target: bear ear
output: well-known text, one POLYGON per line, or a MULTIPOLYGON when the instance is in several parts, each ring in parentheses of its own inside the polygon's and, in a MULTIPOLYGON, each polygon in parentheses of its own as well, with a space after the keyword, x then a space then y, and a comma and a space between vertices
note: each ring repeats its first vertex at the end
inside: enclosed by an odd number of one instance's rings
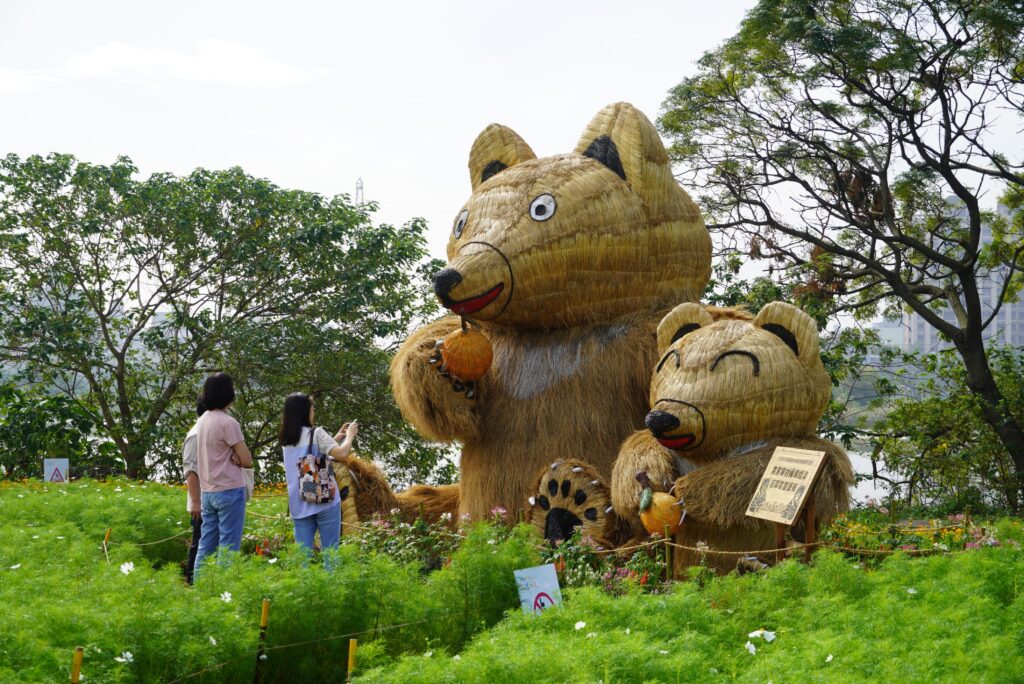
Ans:
POLYGON ((475 191, 479 185, 503 170, 516 164, 537 158, 535 154, 526 142, 516 133, 508 127, 498 124, 490 124, 477 137, 472 146, 469 159, 469 165, 472 189, 475 191))
POLYGON ((655 128, 645 115, 630 104, 621 102, 607 106, 598 113, 587 126, 574 152, 598 160, 626 181, 642 198, 655 215, 660 215, 665 209, 661 205, 680 201, 675 195, 681 190, 673 176, 666 151, 655 128))
POLYGON ((782 302, 772 302, 763 307, 754 320, 752 324, 777 336, 803 361, 819 357, 819 336, 816 323, 809 315, 792 305, 782 302))
POLYGON ((714 321, 711 316, 701 305, 694 303, 684 303, 677 306, 662 319, 657 330, 657 346, 659 356, 664 354, 673 343, 684 336, 702 327, 710 326, 714 321))

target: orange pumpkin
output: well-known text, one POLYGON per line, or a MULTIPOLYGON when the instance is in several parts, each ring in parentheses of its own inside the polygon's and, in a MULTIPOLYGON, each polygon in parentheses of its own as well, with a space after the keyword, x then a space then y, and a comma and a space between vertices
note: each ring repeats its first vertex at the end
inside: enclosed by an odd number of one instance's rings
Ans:
POLYGON ((674 535, 681 525, 682 509, 674 496, 661 492, 657 492, 652 495, 651 503, 646 510, 641 510, 639 516, 646 530, 650 533, 665 534, 665 526, 668 526, 669 534, 674 535))
POLYGON ((682 501, 677 501, 675 497, 663 492, 653 492, 653 486, 646 471, 636 473, 636 479, 643 488, 640 495, 639 508, 639 516, 643 525, 649 534, 657 533, 664 534, 667 525, 669 535, 674 535, 681 525, 685 513, 682 507, 682 501))
POLYGON ((493 352, 490 342, 484 334, 476 330, 468 329, 457 329, 445 337, 441 349, 441 354, 444 370, 463 381, 472 382, 481 378, 490 367, 493 359, 493 352))

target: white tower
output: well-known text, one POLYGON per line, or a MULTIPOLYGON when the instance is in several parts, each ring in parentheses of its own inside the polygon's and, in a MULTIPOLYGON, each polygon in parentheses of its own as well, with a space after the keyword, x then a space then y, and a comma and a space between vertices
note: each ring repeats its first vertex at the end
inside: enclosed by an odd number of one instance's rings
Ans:
POLYGON ((357 179, 355 190, 354 204, 358 207, 362 206, 364 203, 364 187, 362 178, 361 177, 357 179))

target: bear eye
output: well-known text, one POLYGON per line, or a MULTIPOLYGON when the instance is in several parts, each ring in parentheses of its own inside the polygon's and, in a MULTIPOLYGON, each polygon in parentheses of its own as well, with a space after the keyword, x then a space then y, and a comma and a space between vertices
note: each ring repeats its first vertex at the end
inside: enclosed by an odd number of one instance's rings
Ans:
POLYGON ((454 237, 457 239, 461 238, 462 233, 468 218, 468 210, 463 210, 457 217, 454 226, 454 237))
POLYGON ((538 221, 546 221, 554 215, 557 206, 555 198, 550 194, 542 194, 537 197, 531 202, 530 209, 530 215, 533 220, 538 221))

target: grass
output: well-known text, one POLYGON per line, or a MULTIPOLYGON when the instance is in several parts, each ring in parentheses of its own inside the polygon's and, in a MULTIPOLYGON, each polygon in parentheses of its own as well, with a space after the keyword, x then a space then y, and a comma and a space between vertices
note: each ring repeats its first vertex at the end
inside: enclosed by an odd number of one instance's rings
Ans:
POLYGON ((540 562, 530 529, 475 525, 457 551, 445 545, 427 548, 407 529, 382 529, 359 543, 342 545, 332 573, 282 542, 291 533, 280 498, 253 500, 248 518, 246 548, 271 548, 274 556, 243 554, 207 571, 200 586, 188 589, 180 579, 187 535, 156 544, 139 546, 187 531, 183 489, 118 480, 106 483, 79 481, 62 486, 0 481, 0 603, 7 609, 0 625, 0 682, 67 682, 74 646, 85 646, 84 682, 235 682, 253 678, 262 598, 271 599, 266 681, 340 681, 345 674, 347 634, 359 634, 357 680, 371 682, 449 682, 900 681, 1024 682, 1024 529, 1019 521, 1003 520, 986 528, 1002 544, 914 559, 900 553, 867 568, 854 559, 828 551, 818 551, 811 566, 789 561, 765 574, 676 583, 667 593, 644 593, 638 582, 616 583, 616 597, 596 586, 565 589, 565 606, 534 617, 521 614, 510 571, 540 562), (407 559, 427 558, 440 552, 448 559, 439 570, 427 573, 407 559), (107 528, 113 528, 108 564, 100 543, 107 528), (759 628, 774 631, 774 641, 747 635, 759 628))

